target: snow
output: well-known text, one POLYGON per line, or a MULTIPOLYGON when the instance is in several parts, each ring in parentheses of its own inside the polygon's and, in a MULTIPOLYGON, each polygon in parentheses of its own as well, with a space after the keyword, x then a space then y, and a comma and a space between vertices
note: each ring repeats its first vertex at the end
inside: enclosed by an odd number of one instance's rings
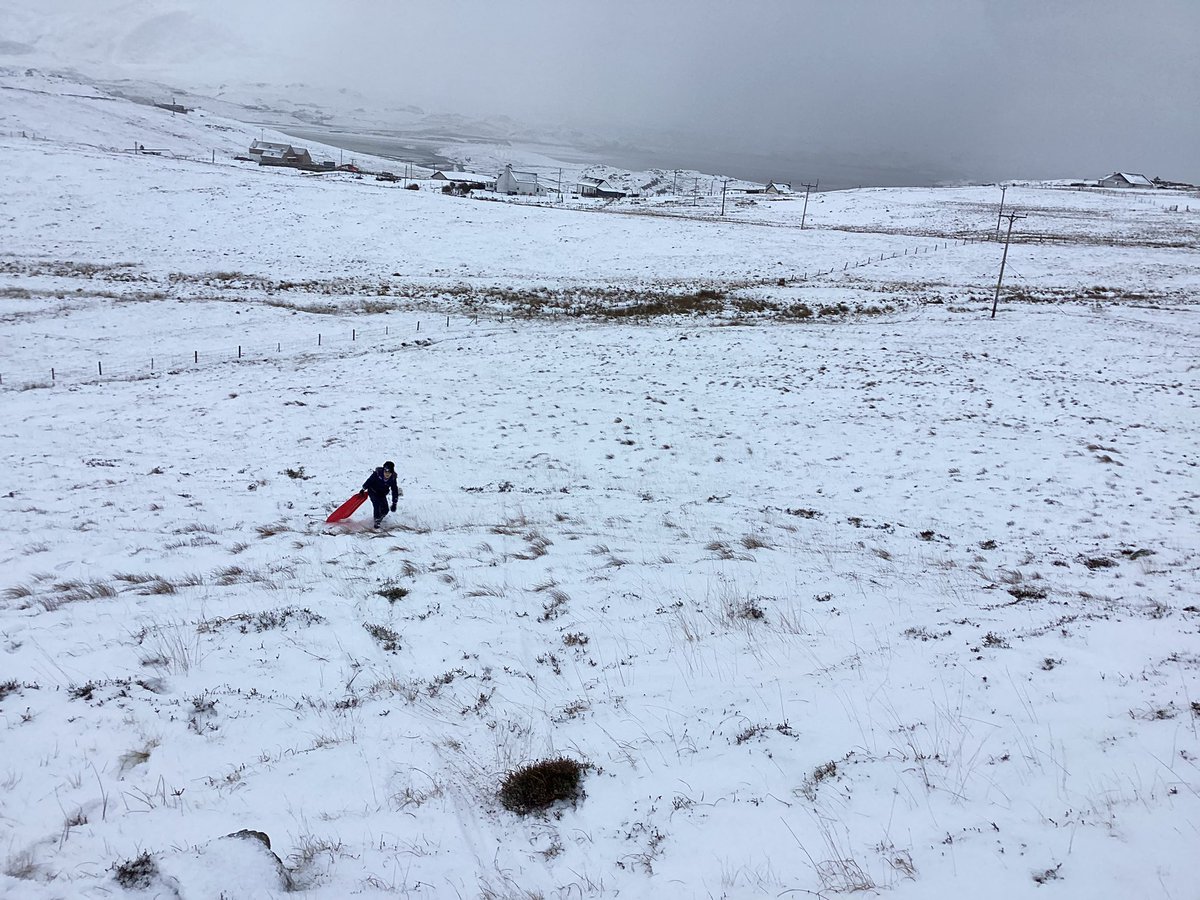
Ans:
POLYGON ((0 894, 25 898, 142 896, 341 897, 829 897, 863 890, 897 898, 1193 896, 1200 821, 1197 372, 1200 198, 1172 192, 1138 197, 1028 183, 1009 186, 1006 203, 1021 212, 996 319, 989 317, 1001 249, 994 241, 997 188, 873 189, 813 195, 802 230, 800 199, 670 195, 603 203, 466 199, 343 175, 310 176, 235 162, 260 130, 201 111, 182 117, 90 93, 93 86, 12 71, 0 74, 0 151, 7 163, 0 219, 0 464, 10 475, 1 502, 0 894), (503 809, 496 793, 506 772, 560 754, 587 764, 581 797, 527 817, 503 809), (322 522, 385 458, 397 461, 404 497, 379 534, 362 510, 344 527, 322 522), (577 315, 704 291, 720 299, 709 315, 577 315), (115 878, 145 851, 153 864, 148 894, 115 878), (285 873, 254 840, 224 838, 245 828, 267 833, 285 873), (136 141, 177 155, 129 154, 136 141))

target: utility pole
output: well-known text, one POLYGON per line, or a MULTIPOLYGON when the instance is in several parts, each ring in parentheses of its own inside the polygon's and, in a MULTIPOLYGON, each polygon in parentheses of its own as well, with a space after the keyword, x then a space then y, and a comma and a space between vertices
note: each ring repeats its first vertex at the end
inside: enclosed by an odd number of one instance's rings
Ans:
POLYGON ((1012 229, 1014 221, 1018 219, 1023 219, 1027 216, 1020 216, 1015 213, 1009 213, 1007 217, 1009 221, 1004 247, 999 275, 996 287, 993 305, 990 318, 994 319, 996 315, 1002 280, 1004 272, 1012 229))
POLYGON ((802 231, 804 229, 807 208, 810 192, 818 187, 819 181, 813 184, 805 183, 802 185, 806 190, 802 215, 802 219, 800 227, 802 231))
POLYGON ((998 215, 997 224, 995 232, 995 239, 998 243, 1000 239, 1000 230, 1001 220, 1004 215, 1005 196, 1007 188, 1007 185, 1001 185, 1002 194, 1002 198, 998 215))
POLYGON ((723 180, 722 183, 721 206, 721 211, 720 215, 723 217, 725 213, 725 205, 726 191, 728 180, 723 180))
POLYGON ((674 196, 677 192, 677 182, 679 170, 677 168, 673 173, 673 186, 672 193, 674 196))

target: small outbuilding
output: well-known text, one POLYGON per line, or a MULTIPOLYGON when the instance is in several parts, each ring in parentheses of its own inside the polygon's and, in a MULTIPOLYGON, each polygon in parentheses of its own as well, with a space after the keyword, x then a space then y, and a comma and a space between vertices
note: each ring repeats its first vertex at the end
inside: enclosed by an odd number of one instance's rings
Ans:
POLYGON ((440 170, 435 172, 430 176, 431 180, 443 181, 460 188, 477 189, 495 189, 497 180, 498 179, 470 172, 460 171, 440 170))
POLYGON ((536 173, 515 171, 509 163, 496 178, 494 190, 498 193, 513 195, 535 196, 550 193, 551 185, 539 181, 539 177, 536 173))
POLYGON ((791 184, 782 182, 776 182, 772 181, 767 184, 763 193, 772 194, 789 194, 793 193, 791 184))
POLYGON ((575 193, 583 197, 591 197, 617 199, 625 197, 625 193, 612 187, 608 180, 590 176, 581 176, 575 186, 575 193))
POLYGON ((1099 187, 1116 188, 1130 188, 1153 189, 1157 186, 1144 175, 1134 173, 1116 172, 1102 179, 1098 183, 1099 187))

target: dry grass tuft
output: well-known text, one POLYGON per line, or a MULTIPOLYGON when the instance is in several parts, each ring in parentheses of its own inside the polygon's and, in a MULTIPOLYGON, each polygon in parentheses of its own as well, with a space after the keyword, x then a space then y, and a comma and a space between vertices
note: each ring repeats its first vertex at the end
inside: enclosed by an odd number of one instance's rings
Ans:
POLYGON ((509 773, 502 783, 499 794, 501 804, 508 810, 522 814, 526 814, 548 807, 557 801, 578 799, 581 776, 587 768, 582 763, 564 757, 560 757, 528 765, 509 773))

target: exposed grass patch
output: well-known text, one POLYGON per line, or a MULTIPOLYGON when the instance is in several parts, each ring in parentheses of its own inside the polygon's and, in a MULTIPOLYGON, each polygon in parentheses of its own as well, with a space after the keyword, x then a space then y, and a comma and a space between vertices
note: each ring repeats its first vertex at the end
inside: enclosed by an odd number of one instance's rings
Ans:
POLYGON ((11 694, 19 693, 23 687, 30 688, 36 688, 36 685, 23 685, 19 682, 15 680, 8 680, 0 683, 0 704, 11 694))
POLYGON ((173 582, 160 576, 144 575, 137 575, 130 573, 124 573, 113 576, 119 581, 123 581, 131 585, 135 593, 142 595, 167 595, 176 593, 177 585, 173 582))
POLYGON ((394 603, 405 598, 410 593, 410 589, 388 582, 374 593, 386 599, 391 603, 394 603))
POLYGON ((390 627, 372 623, 364 623, 364 628, 379 644, 384 651, 395 654, 400 648, 400 635, 390 627))
POLYGON ((903 636, 913 639, 918 639, 922 641, 936 640, 951 635, 950 631, 938 633, 931 632, 923 627, 911 627, 904 630, 903 636))
POLYGON ((9 587, 4 590, 3 595, 6 599, 16 600, 29 598, 34 596, 35 590, 33 586, 25 584, 20 585, 14 585, 9 587))
POLYGON ((838 766, 836 761, 830 761, 815 768, 802 784, 800 790, 804 797, 813 803, 816 799, 818 786, 823 782, 835 778, 838 773, 838 766))
POLYGON ((765 620, 765 612, 761 607, 756 599, 750 599, 728 606, 727 613, 731 619, 739 619, 755 621, 765 620))
POLYGON ((1040 599, 1045 599, 1047 595, 1047 591, 1043 588, 1032 587, 1030 586, 1019 585, 1008 589, 1008 593, 1017 600, 1040 599))
POLYGON ((15 879, 24 880, 32 880, 38 876, 39 868, 35 862, 32 852, 28 851, 24 851, 11 855, 7 858, 3 870, 5 875, 15 879))
POLYGON ((147 851, 143 851, 140 855, 132 859, 127 859, 113 866, 114 878, 120 886, 127 889, 142 890, 149 888, 154 880, 158 877, 159 872, 157 864, 147 851))
POLYGON ((540 532, 532 531, 524 535, 524 539, 528 542, 529 548, 527 552, 513 554, 514 558, 524 560, 532 560, 540 557, 546 555, 548 551, 548 547, 552 545, 552 541, 545 537, 540 532))
POLYGON ((547 591, 549 599, 543 606, 543 612, 539 617, 538 621, 543 622, 551 621, 561 615, 563 608, 569 601, 569 596, 564 592, 557 588, 552 588, 547 591))
POLYGON ((578 799, 581 779, 586 769, 586 765, 564 757, 560 757, 524 766, 506 775, 500 787, 499 798, 504 808, 519 814, 527 814, 548 807, 558 801, 578 799))
POLYGON ((1120 555, 1131 561, 1152 555, 1154 555, 1155 551, 1143 548, 1135 550, 1125 549, 1118 551, 1120 555))
POLYGON ((798 319, 806 319, 814 317, 814 312, 808 304, 801 302, 797 302, 784 307, 780 310, 780 314, 783 318, 798 319))
POLYGON ((269 630, 284 629, 294 622, 306 627, 326 621, 323 617, 306 608, 287 607, 255 613, 243 613, 228 617, 219 617, 202 621, 197 626, 198 633, 217 633, 224 630, 235 629, 244 635, 252 631, 259 633, 269 630))
POLYGON ((17 586, 9 596, 14 597, 21 596, 28 597, 35 596, 37 604, 47 611, 53 611, 67 604, 115 597, 119 594, 112 585, 99 581, 85 582, 78 579, 54 583, 49 591, 43 592, 27 590, 26 586, 17 586))

